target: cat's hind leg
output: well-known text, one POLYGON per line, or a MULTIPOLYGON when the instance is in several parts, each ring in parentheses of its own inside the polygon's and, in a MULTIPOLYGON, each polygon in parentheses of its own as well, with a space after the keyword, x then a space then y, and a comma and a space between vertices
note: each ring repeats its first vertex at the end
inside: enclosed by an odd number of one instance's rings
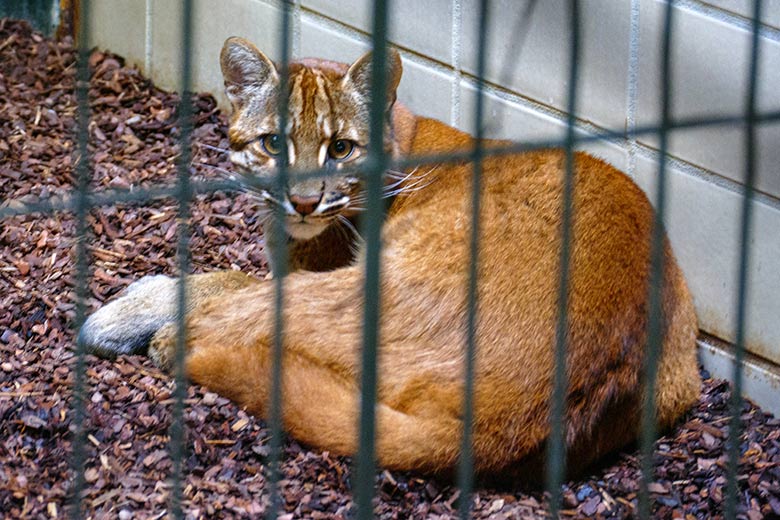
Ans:
POLYGON ((143 354, 155 332, 165 324, 176 319, 176 279, 161 275, 145 276, 130 285, 120 297, 108 303, 89 316, 79 331, 78 342, 86 348, 88 352, 104 357, 115 357, 121 354, 143 354))
MULTIPOLYGON (((290 353, 283 357, 281 387, 283 427, 294 438, 308 445, 339 455, 353 455, 358 451, 361 391, 355 380, 307 356, 290 353)), ((462 423, 458 418, 446 413, 424 416, 402 412, 380 401, 376 405, 376 456, 381 468, 451 474, 459 458, 462 423)), ((267 418, 271 381, 271 350, 268 344, 234 345, 203 343, 196 339, 192 344, 187 356, 186 369, 189 378, 232 400, 253 414, 267 418)))
MULTIPOLYGON (((145 276, 130 285, 121 296, 103 306, 86 320, 79 332, 78 341, 89 352, 102 357, 115 357, 122 354, 146 354, 148 345, 156 332, 168 324, 175 323, 178 312, 178 280, 173 278, 161 275, 145 276)), ((258 280, 237 271, 220 271, 212 273, 187 276, 186 287, 187 300, 186 309, 189 313, 209 297, 256 283, 258 280)))
MULTIPOLYGON (((285 294, 294 295, 286 300, 283 331, 284 345, 281 367, 274 367, 272 357, 274 310, 274 285, 265 283, 204 300, 187 319, 187 350, 185 369, 190 380, 230 399, 253 414, 267 418, 273 369, 281 370, 283 426, 291 436, 311 446, 337 454, 353 455, 358 447, 361 394, 359 382, 362 302, 357 296, 360 278, 346 269, 327 273, 301 273, 289 276, 285 282, 285 294)), ((440 391, 422 391, 409 396, 419 405, 405 407, 390 395, 381 396, 376 405, 376 457, 384 468, 442 473, 449 472, 457 465, 463 425, 457 407, 439 405, 440 391)), ((169 367, 174 357, 178 328, 174 322, 161 327, 150 343, 149 355, 159 365, 169 367)))

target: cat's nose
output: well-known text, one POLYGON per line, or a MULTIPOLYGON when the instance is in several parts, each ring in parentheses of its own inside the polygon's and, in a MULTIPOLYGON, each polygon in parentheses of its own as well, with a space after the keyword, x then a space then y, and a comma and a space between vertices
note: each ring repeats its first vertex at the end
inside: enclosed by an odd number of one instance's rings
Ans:
POLYGON ((294 210, 302 216, 307 216, 314 212, 314 211, 319 204, 322 198, 322 193, 314 196, 303 196, 290 194, 288 198, 294 210))

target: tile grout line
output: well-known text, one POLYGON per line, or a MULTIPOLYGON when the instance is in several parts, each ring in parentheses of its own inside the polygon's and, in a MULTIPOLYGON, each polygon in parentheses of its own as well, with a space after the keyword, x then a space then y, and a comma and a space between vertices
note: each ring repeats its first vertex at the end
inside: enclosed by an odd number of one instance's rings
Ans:
MULTIPOLYGON (((709 5, 699 0, 676 0, 678 8, 684 8, 691 12, 696 13, 732 26, 740 28, 752 33, 752 23, 750 18, 727 10, 716 6, 709 5)), ((780 27, 776 27, 767 23, 762 21, 761 27, 759 31, 760 36, 769 40, 780 42, 780 27)))
MULTIPOLYGON (((472 87, 476 84, 476 79, 461 70, 462 51, 460 37, 461 29, 457 36, 452 34, 453 44, 457 45, 457 53, 453 49, 453 64, 448 66, 428 56, 407 49, 401 50, 404 58, 443 74, 450 76, 455 84, 453 88, 457 91, 453 96, 453 104, 457 101, 457 111, 453 110, 451 117, 457 119, 451 123, 455 126, 460 123, 461 86, 472 87)), ((528 111, 535 115, 550 118, 558 123, 565 124, 565 114, 561 109, 545 104, 504 87, 486 82, 484 86, 485 93, 515 106, 519 110, 528 111)), ((698 165, 673 156, 668 156, 669 164, 687 175, 697 178, 731 192, 741 194, 743 188, 739 183, 698 165)), ((364 42, 368 37, 364 32, 341 21, 333 19, 324 14, 302 6, 302 16, 310 17, 312 21, 331 28, 346 37, 364 42)), ((638 141, 634 144, 624 139, 605 139, 604 142, 621 147, 628 152, 630 161, 633 153, 633 167, 639 158, 658 160, 658 150, 638 141)), ((757 191, 755 201, 780 211, 780 199, 757 191)), ((579 118, 576 127, 578 132, 597 133, 607 128, 579 118)), ((462 0, 453 0, 453 20, 462 26, 462 0)), ((632 21, 635 16, 637 25, 639 13, 632 13, 632 21)), ((637 82, 638 88, 638 70, 636 70, 637 82)), ((639 0, 631 0, 637 3, 637 10, 639 0)), ((453 34, 456 26, 453 22, 453 34)), ((629 169, 630 174, 637 173, 629 169)), ((638 37, 639 30, 637 26, 636 32, 638 37)), ((638 91, 633 94, 638 97, 638 91)), ((638 55, 636 65, 638 69, 638 55)))
POLYGON ((294 3, 292 13, 292 56, 300 59, 302 34, 301 19, 301 0, 295 0, 294 3))
MULTIPOLYGON (((639 0, 631 0, 630 13, 629 46, 628 80, 627 95, 627 107, 626 122, 628 131, 633 132, 636 128, 636 119, 638 91, 639 47, 639 34, 640 28, 639 23, 640 9, 639 0)), ((628 163, 628 174, 634 179, 636 175, 636 157, 638 144, 636 137, 629 137, 627 141, 628 163)))
POLYGON ((460 124, 460 110, 461 100, 460 93, 461 75, 461 48, 462 10, 461 0, 452 0, 452 32, 451 37, 452 49, 451 60, 452 58, 453 73, 451 87, 451 98, 452 102, 450 118, 450 124, 454 127, 458 128, 460 124))
MULTIPOLYGON (((683 174, 703 181, 710 185, 717 187, 738 195, 743 197, 745 190, 745 186, 739 182, 702 167, 689 162, 672 155, 668 155, 666 160, 668 167, 678 171, 683 174)), ((753 204, 760 203, 767 207, 780 212, 780 199, 763 192, 754 191, 753 196, 753 204)), ((660 159, 658 150, 638 142, 636 149, 636 157, 640 157, 658 162, 660 159)))
MULTIPOLYGON (((777 416, 780 412, 780 408, 774 395, 780 383, 780 373, 776 363, 746 350, 743 367, 746 375, 743 385, 743 396, 758 405, 764 410, 773 413, 777 416)), ((734 345, 730 341, 710 334, 705 331, 705 335, 700 335, 696 340, 700 364, 714 377, 721 378, 732 382, 732 365, 734 358, 734 345)))
POLYGON ((153 4, 154 0, 146 0, 145 5, 145 22, 144 45, 144 67, 147 75, 152 77, 153 51, 153 4))
MULTIPOLYGON (((319 25, 324 28, 329 29, 344 37, 356 40, 361 43, 370 46, 371 35, 364 30, 353 26, 340 20, 335 19, 327 14, 317 11, 305 6, 301 6, 301 18, 319 25)), ((404 57, 412 59, 419 64, 424 64, 431 69, 444 74, 454 74, 454 72, 452 64, 424 54, 409 47, 404 46, 396 42, 390 44, 401 52, 404 57)))
MULTIPOLYGON (((527 98, 511 91, 507 91, 490 84, 484 84, 485 95, 491 95, 500 100, 512 104, 518 109, 530 112, 535 115, 549 118, 560 125, 564 125, 566 115, 563 111, 551 106, 542 104, 531 98, 527 98)), ((667 155, 668 164, 684 173, 737 194, 743 193, 744 187, 739 183, 705 167, 692 163, 673 155, 667 155)), ((633 148, 635 165, 637 159, 641 157, 656 161, 660 160, 658 150, 637 140, 633 148)), ((590 134, 596 134, 609 128, 578 118, 576 124, 576 130, 581 133, 590 134)), ((780 199, 771 195, 761 192, 754 192, 754 200, 775 209, 780 210, 780 199)), ((627 140, 622 138, 604 138, 601 142, 612 144, 627 150, 627 140)), ((467 76, 461 76, 461 83, 473 88, 477 81, 467 76)))

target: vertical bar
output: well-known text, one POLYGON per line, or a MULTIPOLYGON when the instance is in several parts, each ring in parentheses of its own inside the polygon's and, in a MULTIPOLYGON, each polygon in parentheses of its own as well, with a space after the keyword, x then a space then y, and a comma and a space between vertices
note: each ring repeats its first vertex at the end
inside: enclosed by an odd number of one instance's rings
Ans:
POLYGON ((177 285, 177 337, 174 361, 174 371, 175 389, 170 431, 170 451, 172 462, 171 478, 170 513, 173 518, 183 518, 182 503, 183 489, 184 429, 183 411, 187 390, 185 370, 186 339, 186 301, 187 295, 186 278, 190 269, 189 246, 190 231, 189 226, 190 210, 189 206, 192 195, 189 174, 189 167, 191 160, 192 110, 191 89, 192 51, 192 25, 194 5, 192 0, 183 0, 181 5, 183 9, 181 27, 181 72, 179 89, 180 99, 178 114, 178 122, 180 130, 179 143, 179 156, 177 164, 178 238, 177 251, 179 278, 177 285))
MULTIPOLYGON (((287 274, 288 251, 284 221, 286 217, 284 208, 280 205, 274 204, 271 235, 274 237, 269 245, 272 258, 274 285, 274 331, 272 349, 271 389, 269 407, 270 451, 268 465, 269 505, 266 518, 276 520, 281 506, 281 499, 278 487, 282 454, 282 371, 284 331, 283 311, 284 299, 283 285, 287 274)), ((283 200, 288 183, 288 140, 287 135, 289 95, 288 97, 290 49, 290 3, 285 1, 281 3, 280 28, 280 76, 278 106, 279 133, 283 142, 282 151, 276 174, 275 193, 277 200, 283 200)))
POLYGON ((546 485, 549 496, 550 517, 557 518, 561 499, 561 485, 565 472, 566 457, 565 434, 565 401, 567 390, 566 360, 568 336, 568 310, 570 267, 573 237, 571 229, 573 221, 574 189, 574 160, 575 128, 577 101, 577 84, 579 76, 580 32, 580 16, 578 0, 570 0, 570 58, 567 127, 565 151, 565 175, 563 189, 563 202, 561 224, 561 246, 559 260, 559 282, 558 286, 555 361, 550 409, 550 436, 546 459, 546 485))
POLYGON ((653 229, 651 240, 650 279, 648 290, 648 305, 647 346, 645 356, 644 393, 641 422, 641 431, 640 445, 642 478, 639 491, 639 518, 651 518, 651 505, 648 486, 653 477, 653 453, 656 434, 656 401, 655 397, 659 356, 663 338, 663 329, 664 319, 662 305, 662 293, 664 270, 664 232, 663 219, 666 203, 666 182, 668 135, 671 124, 671 51, 674 5, 674 0, 668 0, 664 15, 664 29, 662 45, 661 84, 661 124, 659 130, 659 152, 660 158, 653 229))
POLYGON ((478 309, 478 275, 481 191, 483 152, 483 135, 484 99, 483 94, 487 44, 487 32, 489 12, 489 0, 481 0, 478 25, 477 72, 477 95, 475 111, 472 183, 470 249, 470 260, 467 293, 467 328, 464 383, 463 430, 458 480, 460 490, 459 511, 460 518, 465 519, 470 516, 472 503, 471 496, 473 485, 473 406, 474 380, 476 360, 476 320, 478 309))
POLYGON ((737 476, 740 453, 741 419, 744 345, 747 320, 746 311, 749 281, 750 249, 752 214, 752 204, 756 171, 756 115, 760 37, 759 34, 762 4, 761 0, 755 0, 754 5, 749 68, 748 89, 746 98, 745 159, 745 190, 741 210, 742 216, 740 234, 740 261, 738 269, 738 287, 736 317, 735 355, 733 367, 733 385, 730 404, 731 412, 728 440, 728 462, 725 519, 736 519, 738 490, 737 476))
MULTIPOLYGON (((78 51, 76 81, 77 119, 77 146, 75 210, 76 221, 75 232, 75 288, 76 302, 75 331, 80 330, 85 320, 86 308, 85 302, 88 294, 88 261, 86 243, 88 228, 86 219, 89 208, 90 182, 90 160, 88 147, 89 101, 89 46, 91 17, 89 0, 80 0, 81 21, 78 29, 78 51)), ((86 393, 85 346, 77 340, 75 351, 75 360, 73 380, 73 422, 76 428, 72 442, 73 449, 71 466, 75 475, 72 489, 70 518, 78 519, 83 517, 82 498, 85 484, 84 471, 86 456, 85 448, 86 440, 86 420, 85 399, 86 393)))
POLYGON ((370 136, 366 169, 367 175, 366 189, 367 195, 367 206, 365 215, 366 262, 364 288, 363 348, 362 355, 359 446, 355 484, 355 498, 358 520, 372 519, 372 504, 375 463, 375 407, 377 392, 377 355, 379 328, 380 274, 380 228, 383 216, 382 193, 384 171, 387 167, 387 159, 384 153, 383 140, 387 77, 387 65, 388 0, 375 0, 373 12, 372 59, 371 79, 370 136))

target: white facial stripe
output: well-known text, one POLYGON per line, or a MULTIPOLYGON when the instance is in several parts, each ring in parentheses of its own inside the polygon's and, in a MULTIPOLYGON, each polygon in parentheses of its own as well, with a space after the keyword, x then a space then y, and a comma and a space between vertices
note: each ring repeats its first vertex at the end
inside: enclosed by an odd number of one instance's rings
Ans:
POLYGON ((332 135, 331 130, 331 117, 329 104, 325 86, 325 79, 320 71, 315 71, 315 79, 317 87, 317 91, 315 97, 315 108, 317 115, 317 125, 321 132, 321 135, 328 138, 332 135))
POLYGON ((354 128, 350 128, 347 132, 342 134, 341 138, 346 138, 353 141, 358 141, 359 137, 359 135, 357 129, 353 127, 354 128))
POLYGON ((289 165, 294 165, 296 160, 296 155, 294 142, 290 139, 288 139, 288 161, 289 165))
POLYGON ((265 117, 255 130, 259 135, 266 134, 274 133, 278 132, 278 118, 276 112, 273 112, 265 117))
POLYGON ((247 151, 240 150, 242 151, 230 151, 230 159, 231 163, 241 168, 248 168, 249 164, 247 151))
MULTIPOLYGON (((288 124, 291 126, 296 121, 300 121, 303 113, 303 96, 301 84, 302 82, 302 76, 298 74, 293 81, 288 108, 291 112, 288 124)), ((290 135, 290 130, 288 130, 288 135, 290 135)))
POLYGON ((288 216, 292 216, 297 215, 296 211, 293 207, 291 203, 288 199, 286 195, 283 200, 283 207, 285 211, 288 216))
POLYGON ((338 199, 324 204, 322 208, 323 212, 328 210, 330 208, 336 206, 340 206, 348 204, 350 200, 349 196, 344 195, 338 199))
POLYGON ((323 142, 320 146, 318 153, 318 166, 323 167, 327 158, 328 143, 323 142))

